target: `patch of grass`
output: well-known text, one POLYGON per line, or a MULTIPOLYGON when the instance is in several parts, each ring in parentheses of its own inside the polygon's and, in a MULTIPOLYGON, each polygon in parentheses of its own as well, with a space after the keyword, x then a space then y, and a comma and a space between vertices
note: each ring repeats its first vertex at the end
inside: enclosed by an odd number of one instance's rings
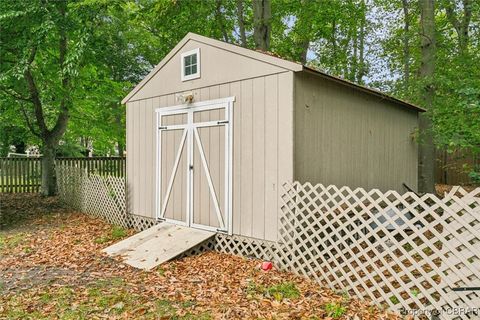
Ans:
POLYGON ((119 240, 127 236, 127 230, 121 227, 117 226, 113 226, 111 230, 109 235, 106 235, 95 239, 94 242, 98 244, 102 244, 106 243, 110 241, 119 240))
POLYGON ((252 281, 250 281, 247 286, 246 292, 247 294, 247 298, 253 298, 255 295, 260 294, 266 297, 273 297, 276 301, 281 301, 284 299, 296 299, 300 297, 300 292, 294 283, 290 282, 284 282, 268 287, 262 286, 264 285, 259 285, 252 281))
POLYGON ((280 301, 284 299, 295 299, 300 297, 300 292, 294 283, 290 282, 285 282, 266 288, 266 294, 275 298, 275 300, 280 301))
POLYGON ((156 314, 161 317, 172 317, 174 314, 175 316, 176 309, 169 300, 160 300, 156 302, 156 314))
POLYGON ((391 296, 389 299, 394 305, 399 303, 399 299, 395 296, 391 296))
POLYGON ((178 307, 183 308, 189 308, 195 305, 197 303, 191 300, 183 302, 178 306, 177 306, 168 300, 160 300, 156 302, 155 317, 165 318, 179 320, 209 320, 213 317, 207 312, 199 314, 194 314, 188 313, 183 316, 177 316, 178 307))
POLYGON ((181 303, 181 307, 184 308, 188 308, 192 307, 196 305, 196 302, 192 300, 187 300, 189 301, 185 301, 181 303))
POLYGON ((97 244, 103 244, 109 241, 110 241, 109 237, 101 237, 97 238, 93 241, 97 244))
POLYGON ((45 304, 51 302, 53 298, 51 294, 47 292, 46 292, 40 295, 40 301, 45 304))
POLYGON ((157 271, 158 275, 162 277, 164 276, 166 271, 161 267, 159 267, 157 271))
POLYGON ((117 240, 125 237, 126 235, 127 237, 127 232, 124 228, 117 226, 113 226, 111 233, 111 236, 112 240, 117 240))
POLYGON ((343 315, 344 315, 347 310, 347 308, 341 304, 339 303, 334 302, 330 302, 325 305, 325 310, 329 318, 330 317, 335 318, 339 318, 343 315))
POLYGON ((25 233, 18 233, 8 237, 2 236, 0 236, 0 251, 11 249, 15 247, 19 246, 24 242, 26 235, 25 233))
POLYGON ((248 298, 254 297, 252 296, 258 293, 257 292, 259 291, 258 285, 253 281, 249 281, 247 285, 246 291, 247 295, 247 299, 248 298))

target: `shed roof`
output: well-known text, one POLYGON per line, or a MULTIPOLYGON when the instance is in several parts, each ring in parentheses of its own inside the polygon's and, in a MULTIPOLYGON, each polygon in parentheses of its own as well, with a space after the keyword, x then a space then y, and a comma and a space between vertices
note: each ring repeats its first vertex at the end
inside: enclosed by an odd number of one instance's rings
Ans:
POLYGON ((302 63, 295 62, 278 57, 268 52, 257 51, 203 36, 190 32, 161 60, 149 74, 129 92, 122 101, 122 103, 128 102, 151 78, 155 76, 166 63, 184 46, 187 41, 192 40, 216 47, 236 54, 241 55, 294 72, 308 72, 324 78, 353 88, 381 98, 403 106, 423 113, 425 109, 403 100, 399 99, 375 89, 360 85, 355 83, 326 73, 301 64, 302 63))

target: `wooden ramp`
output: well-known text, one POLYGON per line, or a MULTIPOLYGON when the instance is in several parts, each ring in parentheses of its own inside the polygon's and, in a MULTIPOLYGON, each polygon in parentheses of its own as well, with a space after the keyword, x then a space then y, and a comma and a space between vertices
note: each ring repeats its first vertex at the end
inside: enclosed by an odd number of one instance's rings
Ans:
POLYGON ((149 270, 181 254, 215 235, 216 233, 187 227, 170 224, 164 222, 134 235, 128 238, 106 248, 102 251, 111 256, 122 256, 125 263, 140 269, 149 270))

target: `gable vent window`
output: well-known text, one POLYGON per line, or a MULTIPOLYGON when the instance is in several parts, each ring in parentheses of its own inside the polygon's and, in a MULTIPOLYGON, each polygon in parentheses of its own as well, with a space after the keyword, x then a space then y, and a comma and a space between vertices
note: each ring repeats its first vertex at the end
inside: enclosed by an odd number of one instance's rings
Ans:
POLYGON ((200 51, 198 48, 181 54, 181 69, 182 81, 192 80, 200 77, 200 51))

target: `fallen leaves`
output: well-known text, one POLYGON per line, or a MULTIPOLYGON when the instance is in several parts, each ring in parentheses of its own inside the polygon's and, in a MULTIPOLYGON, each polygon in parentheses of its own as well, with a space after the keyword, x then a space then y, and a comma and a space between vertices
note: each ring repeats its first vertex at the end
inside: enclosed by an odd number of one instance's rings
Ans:
MULTIPOLYGON (((400 319, 396 316, 366 302, 353 299, 335 293, 303 278, 273 269, 267 272, 260 270, 258 260, 211 252, 166 263, 149 272, 137 270, 101 253, 101 249, 122 238, 133 234, 133 230, 123 230, 82 214, 63 209, 56 202, 38 197, 29 196, 29 201, 37 203, 40 212, 32 212, 25 225, 19 225, 2 236, 4 245, 0 249, 0 318, 104 318, 123 319, 142 318, 169 319, 173 317, 202 319, 249 319, 254 318, 275 319, 310 319, 332 317, 340 319, 400 319), (21 240, 10 242, 21 233, 21 240)), ((14 211, 28 210, 35 211, 34 207, 16 206, 9 202, 8 209, 14 211)), ((24 202, 18 194, 5 201, 24 202)), ((8 196, 2 195, 2 202, 8 196)))

